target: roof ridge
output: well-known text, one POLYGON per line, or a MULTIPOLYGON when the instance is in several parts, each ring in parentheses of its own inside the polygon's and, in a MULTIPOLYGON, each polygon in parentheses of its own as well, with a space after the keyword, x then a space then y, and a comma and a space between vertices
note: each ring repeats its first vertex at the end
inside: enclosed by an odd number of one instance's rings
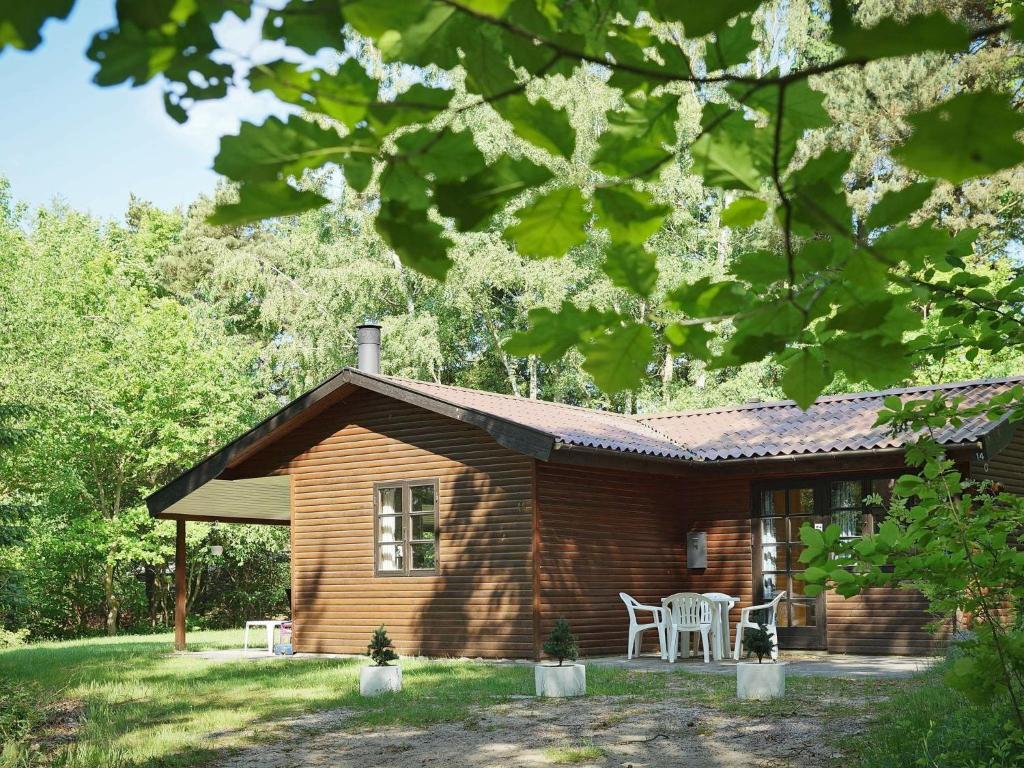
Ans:
POLYGON ((501 393, 458 386, 382 374, 370 374, 379 378, 392 381, 399 385, 407 384, 422 385, 477 395, 483 395, 526 404, 540 404, 592 415, 610 416, 615 421, 641 428, 685 453, 696 456, 695 452, 679 441, 662 431, 638 419, 634 415, 618 413, 618 412, 578 406, 539 399, 533 399, 501 393))
MULTIPOLYGON (((996 384, 1024 383, 1024 374, 1006 377, 1000 377, 936 384, 851 393, 844 393, 818 397, 811 406, 834 402, 877 399, 895 395, 941 391, 996 384)), ((658 412, 647 414, 639 414, 629 417, 643 423, 653 420, 745 411, 798 406, 794 400, 776 400, 690 410, 658 412)))
POLYGON ((591 414, 607 415, 634 422, 633 415, 624 414, 614 411, 591 408, 537 398, 535 399, 493 391, 440 383, 384 374, 370 374, 378 377, 395 381, 437 387, 471 393, 479 395, 486 395, 518 402, 529 403, 538 403, 550 406, 584 412, 591 414))

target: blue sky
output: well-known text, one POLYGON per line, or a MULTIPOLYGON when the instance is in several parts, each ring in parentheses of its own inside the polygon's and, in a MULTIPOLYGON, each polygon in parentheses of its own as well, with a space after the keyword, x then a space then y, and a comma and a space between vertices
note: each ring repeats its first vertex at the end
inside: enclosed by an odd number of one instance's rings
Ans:
MULTIPOLYGON (((260 122, 274 108, 271 100, 240 89, 223 101, 197 106, 189 122, 181 127, 164 114, 160 85, 154 81, 143 87, 99 88, 90 82, 96 66, 84 56, 92 33, 113 23, 113 3, 105 0, 79 0, 67 22, 50 21, 43 31, 44 43, 30 53, 8 49, 0 54, 0 174, 10 178, 15 198, 39 206, 57 197, 101 217, 122 217, 131 192, 164 207, 186 204, 202 192, 213 191, 217 177, 211 169, 219 135, 236 132, 240 118, 260 122)), ((232 17, 217 28, 218 40, 236 50, 252 50, 259 39, 256 25, 243 25, 232 17)))

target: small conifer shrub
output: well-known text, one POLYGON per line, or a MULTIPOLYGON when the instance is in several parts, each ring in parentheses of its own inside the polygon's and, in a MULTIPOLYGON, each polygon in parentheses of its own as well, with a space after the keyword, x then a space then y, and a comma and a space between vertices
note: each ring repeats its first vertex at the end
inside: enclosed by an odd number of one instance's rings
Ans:
POLYGON ((747 628, 744 633, 743 646, 744 650, 748 653, 752 653, 756 655, 760 664, 765 656, 770 657, 775 646, 774 635, 768 632, 766 625, 760 623, 757 629, 747 628))
POLYGON ((557 659, 560 667, 565 660, 575 661, 578 656, 578 650, 576 638, 571 631, 569 623, 565 618, 559 618, 552 629, 548 639, 543 646, 544 652, 550 656, 557 659))
POLYGON ((398 660, 399 656, 395 650, 392 641, 388 636, 384 625, 381 625, 378 629, 374 630, 371 640, 368 646, 367 654, 377 666, 388 666, 390 662, 398 660))

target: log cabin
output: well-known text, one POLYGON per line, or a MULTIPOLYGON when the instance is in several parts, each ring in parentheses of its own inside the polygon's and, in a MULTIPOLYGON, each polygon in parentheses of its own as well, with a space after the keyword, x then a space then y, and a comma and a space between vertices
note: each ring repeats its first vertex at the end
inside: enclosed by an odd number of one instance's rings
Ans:
MULTIPOLYGON (((838 523, 845 537, 858 537, 878 524, 883 508, 865 505, 870 493, 887 497, 895 477, 907 470, 903 454, 913 435, 894 436, 873 423, 885 396, 963 398, 964 404, 980 403, 1023 381, 1023 377, 821 397, 805 412, 791 402, 770 402, 677 413, 626 415, 379 374, 380 327, 360 326, 358 368, 342 370, 147 498, 153 517, 178 521, 176 644, 184 649, 185 524, 191 520, 290 525, 293 646, 297 652, 362 653, 373 628, 385 623, 401 653, 435 656, 536 658, 555 618, 568 617, 585 655, 623 653, 628 623, 620 591, 650 603, 677 591, 722 591, 738 597, 741 607, 786 591, 779 613, 779 647, 845 653, 930 654, 942 647, 944 633, 930 630, 926 600, 914 590, 875 589, 849 600, 833 594, 805 596, 799 579, 800 525, 838 523)), ((1009 491, 1024 494, 1024 433, 1009 422, 976 418, 936 433, 948 453, 974 478, 996 481, 1009 491)))

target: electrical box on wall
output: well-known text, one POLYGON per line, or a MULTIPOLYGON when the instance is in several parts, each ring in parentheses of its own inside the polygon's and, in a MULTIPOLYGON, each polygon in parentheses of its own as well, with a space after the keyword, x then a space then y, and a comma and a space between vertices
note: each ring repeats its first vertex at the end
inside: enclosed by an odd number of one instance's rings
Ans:
POLYGON ((694 531, 687 534, 687 567, 691 569, 703 569, 707 567, 707 533, 703 531, 694 531))

